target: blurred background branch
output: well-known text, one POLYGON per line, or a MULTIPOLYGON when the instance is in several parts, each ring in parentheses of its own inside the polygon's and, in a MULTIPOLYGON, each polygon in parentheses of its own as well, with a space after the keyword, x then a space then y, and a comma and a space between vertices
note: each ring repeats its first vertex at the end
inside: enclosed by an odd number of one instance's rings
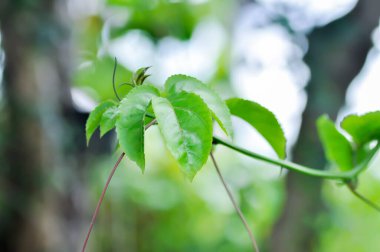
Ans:
MULTIPOLYGON (((348 86, 359 73, 363 66, 369 52, 372 47, 371 35, 373 30, 378 26, 380 13, 380 2, 361 0, 349 14, 325 26, 317 28, 308 35, 309 47, 305 60, 311 70, 311 78, 306 88, 308 101, 302 117, 302 123, 298 140, 294 148, 293 159, 296 162, 309 165, 313 167, 326 167, 323 151, 318 139, 315 123, 320 115, 326 113, 336 121, 338 113, 345 103, 345 96, 348 86)), ((286 178, 287 198, 282 215, 275 227, 271 241, 272 251, 311 251, 318 241, 318 228, 312 224, 314 219, 318 217, 321 211, 326 211, 321 195, 321 180, 290 172, 286 178), (303 219, 299 216, 308 216, 303 219)))

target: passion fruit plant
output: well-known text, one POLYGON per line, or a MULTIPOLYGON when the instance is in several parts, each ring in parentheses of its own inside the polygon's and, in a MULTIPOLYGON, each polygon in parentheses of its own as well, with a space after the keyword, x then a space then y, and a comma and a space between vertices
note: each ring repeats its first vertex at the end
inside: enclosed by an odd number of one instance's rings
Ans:
POLYGON ((90 114, 86 124, 87 144, 95 131, 100 126, 100 137, 116 127, 117 139, 120 147, 123 152, 118 159, 109 176, 98 203, 91 222, 82 250, 84 252, 101 204, 111 179, 121 160, 126 156, 144 171, 145 167, 144 141, 145 130, 154 125, 158 126, 166 146, 179 165, 182 172, 191 181, 198 171, 203 167, 210 156, 224 187, 247 231, 252 243, 252 251, 259 251, 256 241, 239 207, 224 180, 217 163, 212 153, 213 145, 222 145, 234 151, 258 160, 310 176, 339 181, 348 187, 353 194, 375 209, 380 211, 379 207, 368 200, 356 191, 358 178, 361 173, 366 169, 380 147, 380 111, 372 112, 362 115, 350 115, 343 119, 340 125, 344 135, 326 115, 322 115, 317 121, 318 133, 331 168, 327 170, 314 169, 284 160, 286 156, 286 140, 283 130, 273 113, 256 102, 237 98, 229 99, 225 101, 211 88, 195 78, 183 75, 173 75, 166 80, 163 90, 149 84, 144 84, 147 74, 148 67, 139 69, 134 75, 131 83, 122 83, 133 87, 124 98, 119 98, 114 81, 116 66, 116 60, 113 76, 113 88, 118 102, 112 101, 105 101, 99 104, 90 114), (226 135, 231 138, 233 134, 231 116, 239 117, 251 125, 270 145, 278 156, 277 160, 237 146, 213 135, 213 119, 217 122, 226 135))

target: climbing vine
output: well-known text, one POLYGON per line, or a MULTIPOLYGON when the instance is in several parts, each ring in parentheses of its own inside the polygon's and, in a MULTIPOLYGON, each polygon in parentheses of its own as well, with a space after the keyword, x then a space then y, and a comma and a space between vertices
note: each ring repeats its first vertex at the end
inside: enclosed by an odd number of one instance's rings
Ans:
POLYGON ((252 241, 252 247, 254 251, 259 251, 256 241, 243 215, 228 188, 212 153, 213 146, 220 145, 255 159, 310 176, 328 179, 337 180, 345 184, 352 192, 356 196, 375 209, 380 211, 379 207, 356 191, 357 183, 360 174, 364 172, 380 147, 380 111, 372 112, 362 115, 349 115, 340 122, 340 130, 326 115, 322 115, 317 121, 318 134, 331 169, 323 170, 308 167, 286 161, 286 140, 283 130, 273 113, 256 102, 237 98, 224 100, 208 86, 195 78, 184 75, 173 75, 167 79, 163 89, 144 83, 147 77, 148 66, 137 71, 130 82, 121 83, 132 87, 129 93, 123 97, 119 97, 114 81, 116 70, 116 60, 113 76, 113 87, 117 101, 105 101, 99 104, 90 114, 86 124, 86 132, 87 144, 98 127, 102 136, 111 130, 116 129, 118 144, 123 152, 111 172, 98 203, 85 240, 82 251, 85 251, 88 240, 101 204, 108 186, 115 171, 121 161, 125 156, 138 165, 143 172, 145 168, 145 131, 153 125, 157 125, 167 148, 178 163, 183 174, 191 181, 210 157, 227 192, 252 241), (270 145, 277 155, 277 159, 258 154, 235 145, 231 141, 233 134, 231 116, 239 117, 251 125, 270 145), (214 121, 220 126, 229 140, 224 140, 213 135, 213 125, 214 121))

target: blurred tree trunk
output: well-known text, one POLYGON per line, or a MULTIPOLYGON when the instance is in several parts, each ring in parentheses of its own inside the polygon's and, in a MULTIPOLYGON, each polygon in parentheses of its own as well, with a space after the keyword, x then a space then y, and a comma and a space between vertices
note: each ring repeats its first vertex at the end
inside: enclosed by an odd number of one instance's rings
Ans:
POLYGON ((1 162, 1 197, 3 201, 0 217, 0 252, 37 251, 73 251, 78 250, 77 238, 78 234, 72 231, 78 229, 74 221, 76 214, 70 194, 70 184, 61 183, 72 170, 64 160, 70 156, 63 156, 68 140, 72 137, 71 119, 73 112, 69 90, 70 54, 69 34, 65 22, 67 21, 65 1, 39 0, 32 1, 20 0, 0 0, 0 28, 5 60, 3 84, 5 105, 3 109, 5 138, 3 142, 1 162), (52 181, 51 174, 56 174, 59 180, 52 181), (71 220, 71 228, 64 224, 71 220))
MULTIPOLYGON (((303 115, 303 119, 298 142, 294 150, 294 161, 303 164, 316 168, 323 169, 325 165, 324 155, 318 139, 315 124, 316 119, 325 112, 334 120, 345 99, 346 89, 355 76, 359 73, 365 61, 367 54, 372 46, 371 39, 371 33, 378 24, 380 13, 380 1, 366 0, 360 0, 354 10, 342 18, 323 27, 315 29, 308 37, 310 47, 305 59, 311 70, 311 79, 307 87, 308 99, 307 105, 303 115)), ((299 252, 312 251, 318 241, 316 221, 323 208, 321 196, 321 180, 312 178, 289 171, 286 182, 287 198, 282 215, 275 226, 271 241, 271 251, 286 252, 299 252)))

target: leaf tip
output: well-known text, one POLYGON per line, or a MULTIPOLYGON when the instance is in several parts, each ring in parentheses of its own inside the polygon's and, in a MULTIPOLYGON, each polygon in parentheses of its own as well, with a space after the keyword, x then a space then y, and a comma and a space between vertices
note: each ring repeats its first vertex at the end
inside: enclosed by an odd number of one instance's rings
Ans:
POLYGON ((190 182, 194 182, 193 181, 195 177, 196 173, 191 172, 187 172, 185 173, 184 174, 185 178, 190 182))
POLYGON ((140 169, 143 175, 145 172, 145 161, 146 160, 143 159, 135 161, 137 165, 140 169))
POLYGON ((86 145, 88 148, 90 140, 91 136, 91 135, 86 132, 86 145))

